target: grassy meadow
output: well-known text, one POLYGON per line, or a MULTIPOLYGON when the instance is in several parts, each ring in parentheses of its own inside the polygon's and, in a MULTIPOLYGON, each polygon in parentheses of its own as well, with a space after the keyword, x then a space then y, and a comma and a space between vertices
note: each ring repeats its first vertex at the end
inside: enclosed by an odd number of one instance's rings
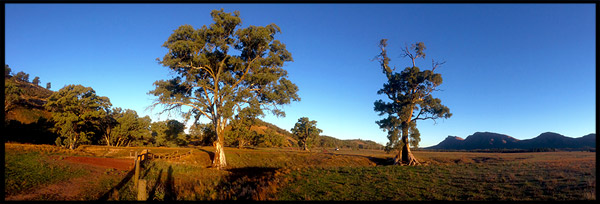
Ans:
MULTIPOLYGON (((596 182, 596 161, 595 152, 488 153, 414 151, 415 156, 424 164, 416 167, 387 165, 388 160, 392 155, 377 150, 343 150, 337 151, 316 149, 312 152, 305 152, 294 149, 263 148, 249 149, 225 148, 226 156, 229 167, 225 170, 210 169, 213 147, 170 148, 147 148, 154 154, 192 151, 192 154, 178 159, 153 159, 146 162, 140 174, 147 182, 146 189, 149 200, 347 200, 412 200, 501 201, 512 201, 595 200, 596 182)), ((145 148, 137 147, 109 148, 101 146, 83 146, 74 151, 61 149, 48 145, 30 145, 5 143, 5 194, 8 200, 136 200, 136 193, 132 179, 133 171, 88 166, 67 161, 63 158, 71 156, 113 158, 130 158, 131 152, 140 152, 145 148), (45 189, 60 190, 66 186, 79 186, 79 191, 70 195, 57 194, 45 189)))

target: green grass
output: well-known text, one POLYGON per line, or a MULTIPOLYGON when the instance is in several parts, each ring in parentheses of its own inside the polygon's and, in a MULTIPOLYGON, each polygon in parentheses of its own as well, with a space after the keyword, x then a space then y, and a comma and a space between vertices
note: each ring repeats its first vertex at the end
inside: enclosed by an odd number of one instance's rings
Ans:
POLYGON ((290 181, 275 195, 270 198, 280 200, 418 200, 454 200, 463 201, 500 200, 504 201, 517 200, 586 200, 595 199, 595 162, 564 161, 551 163, 535 162, 509 162, 478 164, 435 165, 413 167, 405 166, 347 167, 314 168, 291 172, 287 177, 290 181))
POLYGON ((86 172, 81 169, 57 164, 53 162, 50 162, 48 157, 35 151, 27 152, 5 151, 5 195, 10 195, 15 194, 32 189, 32 188, 40 185, 47 184, 70 178, 84 175, 86 172))
MULTIPOLYGON (((307 152, 287 149, 267 148, 247 149, 225 148, 228 166, 224 171, 210 168, 213 147, 175 148, 152 147, 150 151, 156 154, 193 151, 192 155, 173 160, 150 159, 141 172, 141 179, 146 179, 149 199, 162 201, 177 200, 191 201, 212 200, 338 200, 346 201, 361 200, 377 201, 382 200, 418 201, 427 200, 488 201, 510 201, 595 200, 596 179, 595 166, 595 153, 583 152, 505 153, 437 152, 414 151, 415 156, 425 165, 413 167, 403 166, 375 166, 376 162, 383 162, 392 155, 379 151, 356 151, 344 150, 331 153, 307 152)), ((77 176, 80 167, 60 161, 60 156, 73 155, 87 155, 111 157, 128 157, 130 151, 140 151, 145 148, 108 148, 100 146, 85 146, 75 151, 68 151, 47 145, 5 144, 6 194, 25 191, 34 187, 77 176), (59 158, 56 162, 46 157, 59 158)), ((133 185, 133 180, 126 177, 127 172, 118 172, 109 169, 100 173, 94 184, 87 185, 80 198, 75 199, 96 200, 112 191, 106 200, 136 200, 136 190, 133 185)))

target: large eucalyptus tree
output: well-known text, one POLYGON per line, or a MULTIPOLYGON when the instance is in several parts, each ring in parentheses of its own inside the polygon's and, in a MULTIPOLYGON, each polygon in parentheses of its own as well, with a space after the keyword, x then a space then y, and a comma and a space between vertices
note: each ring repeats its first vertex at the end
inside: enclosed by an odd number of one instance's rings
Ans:
POLYGON ((380 63, 382 71, 387 77, 388 81, 383 86, 377 93, 386 95, 390 101, 377 100, 374 104, 374 110, 379 113, 379 116, 387 115, 387 117, 376 122, 380 127, 388 132, 388 137, 389 141, 386 145, 386 151, 399 150, 394 160, 394 164, 413 165, 418 165, 419 163, 410 151, 409 140, 409 136, 412 136, 412 144, 420 142, 420 135, 416 125, 416 121, 430 119, 435 120, 439 118, 448 118, 452 116, 448 107, 441 104, 441 99, 432 97, 432 94, 442 82, 441 74, 433 72, 442 64, 432 60, 432 66, 431 70, 425 70, 421 71, 415 64, 416 59, 425 57, 424 51, 426 48, 422 41, 412 45, 410 49, 406 46, 403 50, 402 57, 409 57, 412 62, 412 66, 406 68, 400 72, 395 72, 395 68, 389 66, 389 60, 385 49, 387 45, 387 39, 382 39, 379 46, 382 52, 376 58, 380 63))
POLYGON ((285 45, 275 38, 276 33, 280 33, 280 28, 273 23, 266 26, 249 26, 241 29, 241 20, 239 12, 227 13, 222 10, 212 10, 213 24, 196 29, 189 25, 183 25, 176 29, 163 45, 169 52, 158 62, 173 71, 176 76, 169 80, 161 80, 154 83, 155 89, 148 93, 158 97, 153 107, 160 104, 166 106, 163 111, 179 110, 186 119, 194 118, 196 123, 199 118, 206 117, 211 121, 217 139, 213 144, 216 150, 212 166, 221 169, 227 165, 223 148, 224 137, 223 130, 233 116, 245 109, 259 110, 260 116, 264 115, 263 110, 270 110, 275 116, 286 116, 280 106, 300 99, 297 93, 298 87, 287 79, 287 71, 282 68, 285 62, 292 61, 291 53, 287 51, 285 45), (185 106, 188 110, 180 109, 185 106))

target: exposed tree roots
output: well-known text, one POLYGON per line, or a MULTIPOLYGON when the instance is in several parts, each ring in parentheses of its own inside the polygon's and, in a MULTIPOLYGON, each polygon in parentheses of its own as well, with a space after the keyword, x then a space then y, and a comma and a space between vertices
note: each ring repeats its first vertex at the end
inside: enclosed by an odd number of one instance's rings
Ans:
POLYGON ((410 166, 414 166, 421 165, 421 163, 416 159, 412 153, 412 152, 409 151, 408 156, 408 158, 404 159, 400 158, 402 157, 402 153, 400 151, 394 158, 394 165, 410 166))

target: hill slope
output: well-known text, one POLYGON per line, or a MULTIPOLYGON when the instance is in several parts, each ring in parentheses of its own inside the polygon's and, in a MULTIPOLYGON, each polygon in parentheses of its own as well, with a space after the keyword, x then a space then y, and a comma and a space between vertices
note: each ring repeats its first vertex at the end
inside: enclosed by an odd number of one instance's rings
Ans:
POLYGON ((16 78, 8 76, 10 77, 5 77, 5 86, 15 86, 20 92, 18 99, 10 109, 6 112, 5 119, 5 129, 3 130, 3 134, 5 142, 9 141, 39 144, 53 144, 57 136, 57 135, 49 130, 53 127, 53 123, 50 120, 52 116, 50 112, 44 109, 43 105, 47 102, 47 100, 53 92, 40 86, 25 81, 17 80, 16 78))
POLYGON ((485 149, 525 149, 548 148, 555 148, 560 149, 567 148, 572 149, 591 148, 595 148, 596 141, 596 137, 594 133, 578 138, 572 138, 561 135, 557 133, 547 132, 541 134, 535 138, 523 140, 519 140, 509 136, 501 134, 488 132, 477 132, 463 140, 461 137, 449 136, 437 145, 425 148, 426 149, 464 150, 485 149))
POLYGON ((5 77, 5 85, 8 86, 9 84, 15 86, 21 90, 20 99, 15 105, 15 107, 7 112, 5 118, 6 121, 14 120, 18 121, 24 124, 30 124, 36 122, 39 118, 44 118, 47 120, 51 118, 51 113, 45 110, 43 106, 47 101, 47 100, 53 92, 53 91, 47 89, 37 85, 27 82, 18 80, 14 78, 5 77))

